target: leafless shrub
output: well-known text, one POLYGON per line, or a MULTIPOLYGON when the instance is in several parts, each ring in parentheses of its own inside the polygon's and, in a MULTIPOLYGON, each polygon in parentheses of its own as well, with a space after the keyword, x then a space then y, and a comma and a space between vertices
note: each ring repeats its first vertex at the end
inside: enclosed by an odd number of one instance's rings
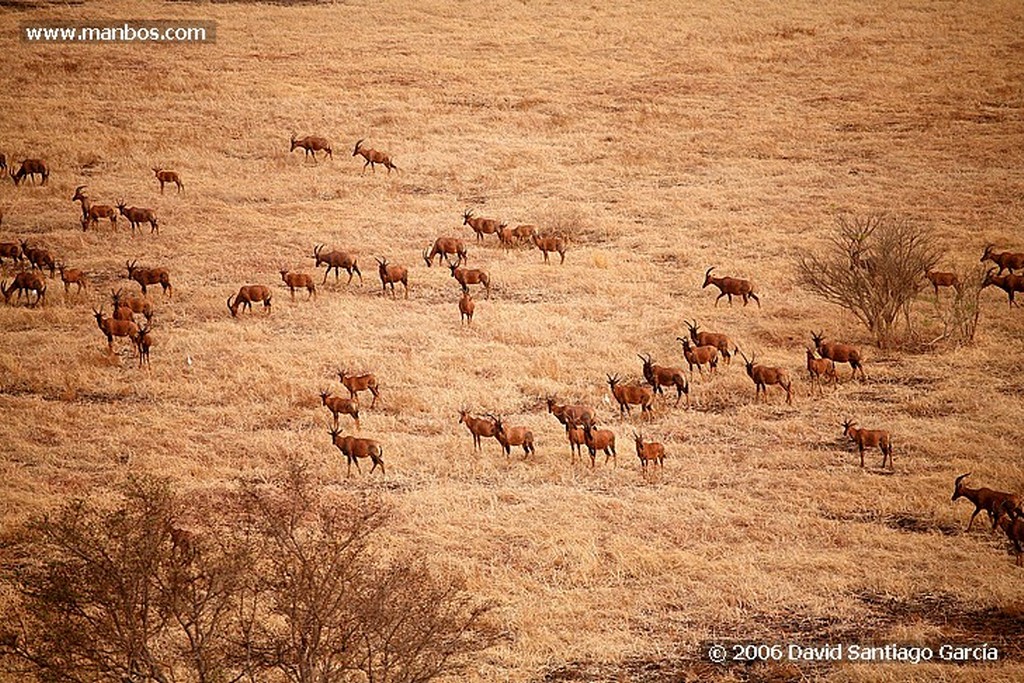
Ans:
POLYGON ((961 286, 954 289, 952 298, 944 303, 936 296, 935 305, 936 315, 942 326, 942 332, 931 341, 932 345, 944 344, 956 347, 967 345, 973 342, 980 316, 980 296, 986 272, 982 266, 956 273, 961 286))

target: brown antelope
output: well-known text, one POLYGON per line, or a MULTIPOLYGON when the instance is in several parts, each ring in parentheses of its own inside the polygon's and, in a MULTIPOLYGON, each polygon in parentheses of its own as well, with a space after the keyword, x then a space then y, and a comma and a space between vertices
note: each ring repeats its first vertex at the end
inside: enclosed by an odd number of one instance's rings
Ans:
POLYGON ((549 413, 553 414, 563 426, 567 427, 571 424, 576 424, 583 425, 593 423, 595 416, 594 410, 587 406, 580 404, 557 404, 553 397, 547 397, 546 401, 549 413))
POLYGON ((386 258, 375 258, 379 266, 379 274, 382 284, 382 293, 387 294, 387 285, 390 285, 392 297, 395 297, 395 282, 403 283, 405 298, 408 299, 408 271, 405 266, 389 265, 386 258))
POLYGON ((664 447, 661 443, 655 442, 649 442, 645 443, 642 435, 634 431, 633 433, 637 455, 641 464, 642 470, 646 475, 648 464, 655 464, 660 466, 663 471, 665 455, 664 447))
POLYGON ((9 242, 2 242, 0 245, 0 265, 3 265, 3 258, 10 258, 16 265, 22 261, 22 249, 21 244, 9 242))
POLYGON ((315 136, 307 136, 297 140, 296 134, 292 133, 290 140, 290 153, 297 148, 301 148, 305 151, 304 158, 308 158, 311 154, 315 163, 317 161, 316 152, 321 151, 325 152, 326 156, 333 159, 332 149, 329 140, 323 137, 315 136))
POLYGON ((471 325, 475 308, 475 304, 468 291, 464 291, 459 301, 460 319, 460 324, 464 321, 467 325, 471 325))
POLYGON ((33 271, 18 272, 9 286, 6 282, 0 283, 0 291, 3 295, 5 304, 9 304, 11 295, 17 290, 18 294, 18 300, 20 302, 23 292, 27 303, 29 302, 29 292, 36 292, 36 300, 27 305, 34 307, 40 303, 45 296, 47 286, 43 278, 40 274, 33 271))
POLYGON ((350 436, 341 436, 339 430, 333 429, 329 431, 332 437, 332 443, 346 456, 348 465, 347 476, 351 476, 351 463, 355 463, 361 475, 361 470, 358 459, 369 457, 373 463, 370 474, 380 465, 382 475, 386 475, 383 459, 383 450, 381 444, 375 440, 350 436))
POLYGON ((229 296, 227 300, 227 305, 232 317, 237 317, 238 309, 241 306, 243 310, 247 309, 251 312, 253 303, 258 302, 263 302, 265 312, 268 316, 271 311, 271 305, 272 293, 269 287, 262 285, 245 285, 239 288, 238 294, 233 297, 229 296))
POLYGON ((497 429, 496 424, 492 419, 488 418, 475 417, 469 413, 467 409, 460 409, 459 414, 460 416, 459 423, 465 424, 472 436, 474 445, 474 450, 482 451, 481 439, 485 437, 489 438, 495 436, 497 429))
POLYGON ((514 239, 513 229, 503 224, 496 233, 498 240, 502 247, 507 249, 513 247, 514 239))
POLYGON ((352 375, 346 370, 337 370, 338 379, 348 390, 351 398, 356 398, 358 393, 362 391, 370 391, 373 397, 370 408, 373 409, 379 396, 378 382, 372 373, 368 373, 360 375, 352 375))
POLYGON ((26 159, 21 162, 20 168, 16 172, 11 166, 9 173, 16 187, 26 176, 30 176, 35 185, 35 175, 41 176, 40 185, 46 185, 50 172, 45 162, 40 159, 26 159))
POLYGON ((1008 305, 1011 307, 1016 306, 1015 297, 1015 292, 1024 292, 1024 276, 1015 275, 1011 272, 1006 275, 997 275, 992 272, 996 269, 991 269, 986 275, 982 285, 982 289, 995 285, 1007 293, 1008 297, 1008 305))
POLYGON ((1022 561, 1024 558, 1024 518, 1019 512, 1007 514, 998 518, 997 524, 1002 528, 1013 545, 1014 550, 1016 557, 1016 566, 1023 566, 1022 561))
POLYGON ((711 267, 706 270, 705 279, 701 289, 713 285, 720 289, 720 294, 716 297, 715 304, 716 308, 719 301, 723 296, 727 296, 729 304, 731 305, 733 296, 737 296, 741 297, 745 307, 748 303, 748 299, 752 299, 756 301, 760 309, 761 306, 760 301, 754 290, 754 285, 751 281, 747 280, 729 277, 716 277, 710 276, 715 267, 711 267))
POLYGON ((611 392, 620 407, 620 414, 628 414, 631 410, 631 405, 639 405, 641 409, 641 415, 653 415, 653 391, 650 387, 631 385, 622 385, 618 376, 606 375, 611 392))
POLYGON ((577 426, 573 423, 565 424, 566 435, 569 442, 571 453, 571 464, 575 464, 582 456, 582 447, 586 445, 585 430, 583 426, 577 426))
POLYGON ((98 311, 93 307, 93 311, 98 327, 108 340, 108 348, 109 352, 113 353, 112 344, 113 337, 125 337, 132 341, 138 334, 138 327, 134 322, 118 320, 105 316, 102 310, 98 311))
POLYGON ((425 249, 422 254, 428 268, 432 266, 433 259, 436 255, 438 261, 438 265, 440 265, 442 258, 451 263, 449 256, 455 254, 457 266, 468 261, 468 254, 464 242, 460 239, 452 237, 438 237, 433 244, 429 251, 425 249))
POLYGON ((525 427, 520 426, 514 427, 506 427, 499 416, 488 415, 494 420, 495 428, 495 432, 494 437, 502 447, 507 457, 511 457, 511 446, 522 446, 524 450, 524 459, 531 454, 535 454, 534 439, 532 431, 525 427))
POLYGON ((717 369, 718 357, 718 347, 709 345, 694 347, 690 345, 690 340, 682 337, 675 338, 682 343, 683 349, 683 354, 688 364, 690 373, 692 374, 695 365, 703 377, 703 365, 709 366, 709 372, 713 373, 717 369))
POLYGON ((471 209, 464 210, 464 221, 463 225, 468 225, 476 234, 477 241, 482 241, 485 234, 495 234, 503 224, 498 220, 479 217, 474 217, 471 209))
POLYGON ((700 331, 699 326, 695 320, 693 323, 683 320, 689 329, 691 341, 697 346, 713 346, 717 347, 723 359, 725 365, 730 365, 732 354, 738 352, 738 348, 725 334, 700 331))
POLYGON ((854 427, 857 423, 852 420, 845 420, 843 424, 844 435, 848 437, 857 445, 860 456, 860 466, 864 468, 864 448, 879 447, 883 455, 881 467, 885 467, 887 458, 891 470, 893 466, 892 455, 893 446, 890 432, 883 430, 870 430, 854 427))
POLYGON ((361 139, 356 142, 352 156, 362 155, 365 161, 362 171, 363 174, 368 164, 375 174, 375 164, 381 164, 387 168, 389 175, 392 169, 398 172, 398 167, 393 163, 389 154, 370 148, 365 148, 361 146, 365 139, 361 139))
POLYGON ((677 391, 677 399, 675 405, 677 406, 683 394, 687 396, 687 408, 690 404, 689 385, 682 368, 662 366, 654 364, 651 356, 638 355, 643 364, 643 374, 645 379, 652 387, 656 394, 663 393, 662 386, 674 386, 677 391))
POLYGON ((859 349, 849 344, 824 341, 823 330, 817 333, 812 330, 811 335, 817 351, 821 357, 839 363, 848 363, 851 367, 851 380, 855 378, 857 371, 860 371, 862 380, 866 378, 859 349))
POLYGON ((485 288, 486 298, 490 299, 490 278, 486 271, 478 269, 468 269, 456 264, 449 264, 451 275, 460 285, 463 291, 468 293, 470 284, 477 284, 481 285, 485 288))
POLYGON ((1007 270, 1011 272, 1024 269, 1024 253, 1014 252, 994 252, 994 245, 990 244, 986 246, 980 262, 991 261, 999 266, 998 275, 1002 275, 1003 271, 1007 270))
POLYGON ((295 294, 295 290, 303 288, 307 289, 307 301, 317 295, 315 284, 311 276, 305 273, 298 273, 290 272, 286 269, 282 268, 280 272, 283 281, 290 290, 291 298, 294 302, 295 294))
POLYGON ((148 323, 145 327, 139 327, 137 333, 131 338, 139 354, 139 368, 143 367, 144 362, 146 366, 150 366, 150 349, 156 342, 151 332, 148 323))
POLYGON ((358 398, 347 398, 332 396, 326 389, 320 392, 322 403, 333 415, 333 422, 334 428, 338 427, 340 414, 346 414, 353 417, 356 430, 360 430, 359 409, 359 403, 358 398))
POLYGON ((141 231, 141 224, 145 222, 150 224, 151 230, 151 234, 155 233, 159 233, 159 226, 157 217, 153 209, 134 207, 127 207, 124 200, 120 200, 117 205, 120 214, 125 217, 129 221, 133 236, 137 228, 141 231))
POLYGON ((976 516, 983 510, 987 512, 994 530, 998 521, 998 516, 1003 513, 1003 506, 1006 505, 1012 509, 1020 508, 1022 502, 1020 497, 1014 494, 995 490, 988 488, 980 488, 972 489, 963 484, 963 480, 972 474, 970 472, 955 478, 954 489, 951 501, 955 501, 961 498, 965 498, 975 505, 975 509, 970 518, 967 530, 969 532, 976 516))
POLYGON ((110 221, 112 229, 116 229, 117 213, 114 207, 107 205, 93 203, 88 196, 82 192, 86 185, 76 187, 75 193, 72 198, 72 201, 79 201, 81 205, 83 216, 81 223, 83 231, 86 231, 90 225, 98 229, 99 219, 106 219, 110 221))
POLYGON ((315 245, 314 252, 314 256, 316 261, 315 268, 318 268, 322 263, 327 265, 322 285, 325 284, 330 271, 334 270, 337 282, 339 278, 339 269, 344 268, 348 272, 349 278, 346 284, 350 284, 354 273, 360 277, 360 284, 362 284, 362 276, 358 266, 356 256, 347 252, 335 250, 327 253, 323 253, 324 245, 315 245))
POLYGON ((536 226, 531 224, 526 224, 524 225, 519 225, 512 229, 512 236, 521 243, 524 243, 532 240, 532 238, 536 231, 536 226))
POLYGON ((772 367, 756 364, 756 353, 749 361, 741 351, 740 354, 746 364, 746 372, 755 384, 755 402, 764 392, 764 399, 767 404, 767 385, 777 385, 786 391, 786 405, 792 405, 792 384, 788 371, 780 367, 772 367))
POLYGON ((87 195, 82 192, 87 186, 85 185, 75 187, 75 192, 71 200, 72 202, 79 201, 82 209, 83 227, 87 224, 89 216, 89 208, 92 202, 87 195))
POLYGON ((147 294, 147 285, 160 284, 165 295, 173 296, 173 287, 170 281, 169 272, 164 268, 142 268, 137 266, 135 261, 126 262, 127 274, 128 279, 134 280, 140 284, 143 295, 147 294))
POLYGON ((140 314, 144 316, 147 322, 152 320, 153 314, 153 305, 145 296, 133 294, 123 295, 123 289, 119 289, 115 292, 112 292, 112 302, 115 310, 114 317, 118 319, 133 319, 133 314, 140 314), (127 317, 121 317, 119 313, 120 309, 127 309, 127 317))
POLYGON ((560 264, 564 264, 565 255, 567 251, 567 244, 563 237, 556 235, 542 235, 534 234, 532 237, 533 242, 542 252, 545 263, 550 263, 549 258, 549 252, 557 252, 560 256, 560 264))
POLYGON ((66 296, 69 294, 69 288, 74 283, 77 287, 76 294, 80 294, 82 290, 87 288, 88 284, 88 280, 83 270, 67 268, 66 264, 58 263, 57 267, 60 273, 66 296))
POLYGON ((936 298, 938 298, 939 287, 950 287, 959 292, 961 284, 957 275, 951 272, 934 271, 926 268, 925 273, 926 278, 931 283, 936 298))
POLYGON ((44 268, 50 270, 50 278, 55 277, 56 271, 56 261, 50 252, 43 248, 29 247, 27 241, 23 240, 21 242, 22 255, 31 263, 33 269, 39 269, 41 272, 44 268))
POLYGON ((184 192, 184 185, 177 172, 170 170, 165 170, 154 167, 153 170, 156 178, 160 184, 160 190, 161 194, 164 194, 164 185, 167 183, 175 183, 178 193, 184 192))
POLYGON ((613 459, 617 468, 617 457, 615 445, 615 435, 611 430, 603 429, 595 429, 593 425, 589 423, 583 426, 585 446, 587 446, 591 461, 592 469, 596 463, 596 455, 597 451, 603 451, 606 457, 604 463, 606 466, 610 458, 613 459))
POLYGON ((818 358, 815 353, 809 346, 806 350, 807 364, 810 380, 816 384, 819 394, 823 394, 822 383, 823 378, 835 384, 836 382, 836 371, 834 361, 824 358, 818 358))

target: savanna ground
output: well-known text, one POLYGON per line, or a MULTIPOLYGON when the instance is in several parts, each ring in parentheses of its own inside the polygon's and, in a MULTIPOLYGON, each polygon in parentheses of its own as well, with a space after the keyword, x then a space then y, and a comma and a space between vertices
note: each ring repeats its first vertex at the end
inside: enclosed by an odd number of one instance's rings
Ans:
MULTIPOLYGON (((398 548, 425 548, 437 563, 465 574, 474 594, 497 601, 506 639, 471 669, 473 680, 987 680, 1018 680, 1024 673, 1024 574, 983 519, 965 534, 969 503, 950 503, 954 476, 973 471, 968 483, 1024 492, 1019 444, 1024 436, 1024 323, 999 290, 986 290, 975 344, 913 353, 877 349, 852 317, 813 298, 796 283, 798 256, 823 244, 837 213, 893 212, 928 227, 952 268, 974 268, 985 244, 1024 248, 1024 9, 1018 2, 788 3, 449 3, 428 1, 303 5, 123 3, 3 8, 0 147, 10 157, 43 156, 54 168, 48 187, 0 185, 4 236, 40 243, 93 278, 88 296, 67 298, 52 280, 45 308, 0 308, 0 383, 3 523, 8 527, 68 498, 99 493, 130 471, 159 472, 196 496, 305 458, 330 489, 375 492, 396 509, 389 540, 398 548), (620 420, 608 397, 605 373, 638 376, 640 351, 679 365, 683 320, 693 318, 799 377, 792 408, 773 390, 763 406, 739 362, 693 384, 694 410, 675 409, 661 398, 644 432, 669 450, 663 475, 642 479, 630 439, 639 419, 620 420), (700 643, 717 638, 773 642, 998 642, 1005 660, 996 665, 710 665, 700 643), (140 370, 123 340, 110 357, 89 308, 121 285, 126 259, 171 269, 174 299, 157 294, 152 370, 140 370), (217 21, 213 45, 27 45, 16 38, 21 21, 102 18, 179 18, 217 21), (383 442, 388 476, 346 476, 318 398, 340 367, 376 372, 382 400, 363 416, 362 433, 383 442), (618 466, 573 467, 561 428, 542 403, 546 394, 591 403, 618 438, 618 466), (437 236, 451 234, 469 242, 470 265, 488 269, 497 284, 470 329, 459 324, 456 286, 445 269, 426 269, 419 252, 437 236), (814 397, 801 371, 812 327, 867 348, 867 378, 814 397), (572 234, 565 266, 543 265, 539 251, 476 244, 460 216, 464 210, 572 234), (318 242, 358 251, 365 283, 327 284, 313 302, 290 300, 277 269, 313 270, 312 249, 318 242), (160 235, 80 231, 73 189, 83 183, 96 200, 153 206, 162 218, 160 235), (537 456, 505 458, 492 440, 478 456, 456 415, 460 406, 499 413, 536 434, 537 456), (895 471, 881 471, 874 451, 862 470, 839 431, 846 416, 895 434, 895 471), (699 284, 707 266, 755 280, 764 308, 719 305, 699 284), (251 281, 274 286, 274 312, 228 316, 225 297, 251 281), (373 255, 410 266, 409 300, 381 297, 373 255), (364 173, 350 150, 357 137, 392 153, 401 173, 364 173), (314 164, 287 150, 291 132, 330 136, 335 158, 314 164), (150 167, 178 169, 187 193, 159 195, 150 167)), ((913 309, 921 339, 937 326, 930 290, 913 309)))

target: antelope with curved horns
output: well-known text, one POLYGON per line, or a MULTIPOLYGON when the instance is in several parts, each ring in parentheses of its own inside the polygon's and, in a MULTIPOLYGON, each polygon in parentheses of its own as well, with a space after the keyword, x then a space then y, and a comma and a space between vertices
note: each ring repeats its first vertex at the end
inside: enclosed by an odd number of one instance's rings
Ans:
POLYGON ((677 406, 683 394, 687 396, 687 408, 690 404, 689 385, 682 368, 671 366, 662 366, 654 364, 651 355, 637 354, 643 364, 643 374, 645 379, 652 387, 656 394, 664 393, 662 387, 667 386, 674 386, 677 391, 677 398, 675 405, 677 406))
POLYGON ((365 168, 369 165, 373 173, 375 173, 375 164, 381 164, 387 168, 389 175, 392 169, 398 172, 398 168, 393 162, 389 154, 375 149, 362 147, 362 144, 366 139, 361 139, 356 142, 352 155, 354 157, 360 154, 366 160, 361 173, 365 173, 365 168))
POLYGON ((388 285, 390 285, 392 297, 395 297, 395 283, 399 282, 403 284, 405 298, 408 299, 409 286, 408 285, 408 271, 405 266, 389 265, 386 258, 375 258, 379 266, 379 274, 382 284, 382 293, 386 295, 388 285))
POLYGON ((784 368, 755 364, 756 353, 749 360, 740 350, 740 355, 744 359, 747 374, 755 384, 755 401, 763 391, 765 401, 767 404, 767 385, 777 385, 786 391, 786 405, 792 405, 792 383, 788 371, 784 368))
POLYGON ((346 286, 350 284, 354 274, 359 275, 361 285, 363 280, 355 255, 348 252, 335 250, 326 253, 322 252, 326 245, 320 244, 314 247, 315 268, 318 268, 322 263, 327 265, 322 285, 325 284, 329 274, 332 269, 334 270, 337 282, 339 278, 339 269, 344 268, 347 272, 349 276, 346 286))
POLYGON ((429 251, 425 249, 422 254, 427 266, 431 267, 433 263, 433 259, 436 255, 438 262, 439 266, 443 258, 450 263, 450 255, 456 255, 456 265, 460 265, 464 263, 468 262, 468 253, 464 243, 461 239, 450 237, 438 237, 433 244, 429 251))
POLYGON ((333 159, 331 144, 327 138, 316 136, 308 136, 298 139, 293 131, 290 141, 291 145, 290 152, 298 148, 304 149, 306 158, 312 155, 314 162, 317 162, 316 151, 323 151, 329 157, 333 159))
POLYGON ((729 304, 731 305, 733 296, 737 296, 741 297, 745 307, 750 299, 754 299, 757 303, 759 309, 761 306, 760 301, 754 290, 754 285, 751 281, 747 280, 729 277, 712 277, 711 274, 715 267, 711 267, 706 270, 705 279, 701 289, 713 285, 720 289, 720 293, 715 301, 715 308, 722 296, 727 296, 729 304))

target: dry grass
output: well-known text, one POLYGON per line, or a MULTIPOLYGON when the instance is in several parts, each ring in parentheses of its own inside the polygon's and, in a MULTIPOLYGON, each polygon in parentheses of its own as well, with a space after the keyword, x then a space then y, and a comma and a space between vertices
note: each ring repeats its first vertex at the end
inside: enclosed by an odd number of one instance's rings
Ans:
MULTIPOLYGON (((2 149, 11 157, 45 156, 54 168, 48 189, 0 184, 4 236, 41 242, 94 280, 89 298, 65 301, 53 283, 46 308, 0 308, 0 446, 5 526, 66 497, 95 492, 129 469, 165 472, 197 492, 301 456, 320 464, 325 483, 343 490, 379 489, 399 511, 394 543, 422 548, 466 573, 475 592, 500 601, 510 639, 475 670, 476 680, 790 680, 800 668, 715 669, 701 659, 698 643, 713 637, 812 642, 874 638, 1001 642, 1012 659, 995 667, 815 666, 801 671, 831 681, 1020 679, 1024 584, 1000 538, 980 526, 964 535, 969 505, 948 502, 954 476, 973 470, 972 483, 1023 492, 1024 325, 999 292, 986 291, 976 346, 924 355, 868 351, 867 378, 815 399, 801 369, 810 328, 863 345, 868 336, 843 312, 820 304, 795 285, 795 259, 827 234, 835 212, 895 211, 931 226, 952 267, 973 265, 986 242, 1019 249, 1024 175, 1024 13, 1019 3, 908 3, 881 8, 853 2, 732 4, 658 1, 620 4, 439 2, 282 5, 104 3, 4 12, 2 149), (693 387, 696 411, 673 410, 661 402, 645 433, 666 443, 665 475, 641 480, 629 430, 609 402, 604 373, 640 374, 639 351, 667 364, 682 364, 677 337, 693 317, 802 377, 791 409, 772 388, 770 406, 757 405, 740 363, 693 387), (216 19, 216 45, 29 46, 12 39, 19 21, 140 16, 216 19), (139 371, 123 340, 111 359, 88 308, 121 283, 126 259, 171 269, 174 300, 157 295, 152 371, 139 371), (345 478, 317 393, 341 366, 375 371, 383 386, 378 409, 363 415, 363 432, 384 442, 388 478, 345 478), (619 468, 571 468, 564 436, 541 402, 546 393, 593 404, 618 436, 619 468), (565 266, 544 266, 539 252, 476 245, 460 217, 466 206, 504 221, 559 228, 573 238, 565 266), (473 328, 459 326, 457 288, 446 269, 425 269, 419 252, 441 234, 460 235, 470 246, 470 266, 487 268, 496 283, 491 302, 478 297, 473 328), (316 302, 290 301, 277 269, 311 271, 316 243, 358 250, 365 285, 323 287, 316 302), (86 182, 93 198, 157 208, 160 236, 80 232, 72 188, 86 182), (463 405, 501 413, 536 434, 538 456, 505 460, 493 442, 477 457, 456 412, 463 405), (844 416, 895 435, 895 473, 859 468, 839 432, 844 416), (698 288, 708 267, 756 281, 764 307, 711 306, 716 293, 698 288), (229 317, 223 300, 247 282, 274 286, 274 313, 229 317), (410 266, 410 300, 381 298, 373 255, 410 266), (360 137, 392 154, 401 174, 363 174, 348 148, 360 137), (314 165, 287 151, 290 132, 330 136, 335 159, 314 165), (159 196, 151 165, 179 170, 188 194, 159 196)), ((929 294, 916 310, 933 317, 929 294)))

